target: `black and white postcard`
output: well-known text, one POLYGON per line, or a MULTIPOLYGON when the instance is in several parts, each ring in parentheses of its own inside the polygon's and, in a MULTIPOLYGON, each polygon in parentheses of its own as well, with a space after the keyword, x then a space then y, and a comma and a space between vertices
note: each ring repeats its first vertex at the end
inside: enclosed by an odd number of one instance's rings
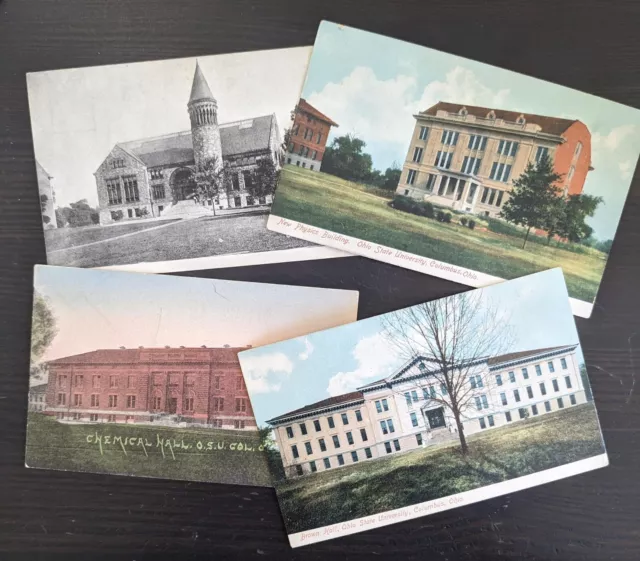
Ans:
POLYGON ((27 81, 39 193, 48 264, 79 267, 108 267, 146 272, 168 272, 320 258, 341 255, 338 251, 268 231, 265 226, 277 178, 284 160, 283 136, 298 98, 310 54, 310 47, 32 73, 27 75, 27 81))
POLYGON ((287 134, 287 153, 268 225, 269 229, 475 287, 483 286, 556 267, 562 267, 575 315, 590 317, 640 152, 640 110, 530 77, 424 47, 328 22, 321 22, 301 98, 295 109, 307 116, 303 122, 295 121, 287 134))
MULTIPOLYGON (((37 266, 35 272, 26 462, 27 467, 250 485, 268 486, 272 483, 264 449, 265 431, 258 431, 247 389, 249 385, 257 395, 278 385, 256 369, 253 379, 243 378, 237 356, 238 351, 356 320, 358 292, 348 291, 59 267, 37 266)), ((302 340, 299 357, 311 357, 314 347, 302 340)), ((278 367, 285 372, 292 366, 283 361, 278 367)))
POLYGON ((265 440, 278 498, 293 548, 454 508, 606 466, 608 460, 562 271, 558 268, 426 303, 266 347, 243 350, 238 356, 245 377, 265 376, 261 393, 249 390, 258 426, 272 437, 265 440), (303 344, 315 350, 302 361, 299 351, 303 344))

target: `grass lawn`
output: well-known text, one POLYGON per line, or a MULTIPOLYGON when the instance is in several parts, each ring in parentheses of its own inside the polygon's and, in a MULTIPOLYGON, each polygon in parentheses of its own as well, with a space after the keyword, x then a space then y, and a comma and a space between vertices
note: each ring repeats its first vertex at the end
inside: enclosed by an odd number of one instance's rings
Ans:
POLYGON ((270 486, 271 480, 268 468, 266 454, 257 450, 260 442, 256 432, 215 429, 189 429, 118 424, 63 424, 41 413, 30 412, 28 416, 28 430, 26 448, 26 464, 30 467, 98 473, 107 473, 184 480, 270 486), (252 451, 236 450, 238 443, 255 449, 252 451), (125 443, 125 437, 143 439, 144 449, 138 440, 125 443), (102 446, 95 441, 95 434, 102 436, 102 446), (120 437, 123 442, 113 440, 114 436, 120 437), (197 442, 202 443, 202 450, 198 450, 197 442), (191 448, 186 449, 181 446, 182 442, 191 448), (158 445, 158 438, 166 443, 158 445), (170 445, 166 444, 167 439, 172 439, 170 445), (88 435, 93 442, 87 442, 88 435), (110 442, 105 441, 108 434, 110 442))
POLYGON ((293 533, 367 516, 451 495, 522 476, 604 453, 594 405, 588 403, 571 408, 518 422, 511 425, 476 434, 469 437, 470 454, 465 458, 460 455, 458 442, 445 443, 406 453, 386 457, 278 483, 277 491, 288 532, 293 533))
MULTIPOLYGON (((240 216, 210 217, 176 221, 159 230, 147 231, 143 229, 136 235, 118 239, 105 239, 103 243, 84 248, 72 248, 48 254, 48 264, 55 265, 86 267, 95 267, 193 258, 242 253, 278 250, 309 246, 308 242, 266 230, 266 214, 248 214, 240 216)), ((159 222, 149 222, 147 227, 158 226, 159 222)), ((108 227, 104 230, 115 230, 117 227, 108 227)), ((47 250, 51 250, 47 239, 47 250)))
POLYGON ((485 231, 471 230, 460 225, 439 223, 435 220, 417 216, 389 208, 387 199, 368 192, 365 188, 331 175, 311 171, 296 167, 286 166, 282 173, 272 211, 276 215, 328 230, 503 278, 510 279, 559 266, 563 268, 570 296, 589 302, 594 301, 606 262, 606 254, 592 255, 575 253, 558 247, 551 247, 531 242, 523 251, 521 238, 485 231))

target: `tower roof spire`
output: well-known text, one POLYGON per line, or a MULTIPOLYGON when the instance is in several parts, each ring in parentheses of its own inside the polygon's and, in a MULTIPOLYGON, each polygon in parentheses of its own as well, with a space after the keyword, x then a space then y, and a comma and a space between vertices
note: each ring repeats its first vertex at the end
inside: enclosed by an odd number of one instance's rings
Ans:
POLYGON ((196 67, 193 80, 189 103, 205 99, 215 99, 210 89, 198 62, 196 62, 196 67))

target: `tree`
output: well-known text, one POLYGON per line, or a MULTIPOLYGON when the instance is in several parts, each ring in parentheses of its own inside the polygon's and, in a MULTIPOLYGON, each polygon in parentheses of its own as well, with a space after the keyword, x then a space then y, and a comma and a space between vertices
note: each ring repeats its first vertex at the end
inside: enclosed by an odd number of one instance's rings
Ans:
POLYGON ((37 290, 34 295, 32 318, 31 353, 31 365, 37 364, 57 334, 56 319, 47 301, 37 290))
POLYGON ((42 213, 46 212, 48 200, 48 196, 45 194, 41 194, 40 199, 41 211, 42 213))
POLYGON ((268 195, 274 195, 278 179, 279 173, 274 163, 270 158, 266 157, 259 160, 255 169, 252 174, 252 180, 246 188, 255 198, 265 197, 268 195))
POLYGON ((396 189, 400 180, 401 173, 401 169, 397 162, 394 162, 391 167, 387 168, 383 176, 382 177, 383 181, 381 187, 388 190, 393 191, 396 189))
POLYGON ((74 203, 70 203, 69 207, 64 207, 56 210, 56 214, 58 217, 58 211, 63 219, 63 223, 65 223, 72 227, 81 227, 99 223, 99 215, 98 211, 90 206, 85 198, 74 203))
POLYGON ((484 299, 480 291, 464 293, 419 305, 381 316, 384 337, 397 349, 400 356, 409 360, 418 357, 422 358, 430 383, 437 382, 443 390, 441 397, 431 394, 431 400, 440 404, 450 412, 455 421, 462 453, 469 452, 464 430, 463 419, 465 413, 475 402, 475 389, 479 387, 492 387, 493 381, 486 367, 486 358, 502 353, 511 344, 511 333, 506 320, 499 314, 498 309, 484 299))
POLYGON ((557 230, 558 235, 572 242, 576 243, 589 238, 593 234, 593 229, 585 223, 586 218, 594 215, 599 205, 603 202, 603 197, 584 194, 580 194, 570 195, 565 202, 561 219, 559 222, 557 230))
POLYGON ((612 238, 607 240, 601 241, 597 241, 594 246, 597 249, 605 253, 609 254, 611 249, 613 242, 612 238))
POLYGON ((325 149, 322 164, 322 170, 327 173, 332 174, 347 180, 359 182, 366 182, 370 175, 372 170, 372 159, 370 155, 363 152, 366 143, 353 135, 350 134, 334 138, 330 146, 325 149))
POLYGON ((123 211, 122 210, 118 210, 116 211, 112 211, 111 215, 113 220, 116 221, 123 219, 124 215, 123 211))
POLYGON ((558 188, 555 184, 563 177, 554 172, 551 159, 545 153, 535 165, 530 162, 521 176, 514 180, 509 200, 502 207, 501 216, 508 221, 526 227, 526 232, 523 244, 524 250, 531 228, 544 228, 551 208, 553 208, 558 198, 558 188))
POLYGON ((263 450, 266 455, 270 473, 275 480, 283 480, 285 476, 282 460, 278 451, 275 439, 273 437, 273 429, 268 426, 258 427, 259 436, 263 450))
POLYGON ((215 215, 215 202, 221 192, 227 193, 228 187, 228 182, 230 179, 229 175, 228 164, 226 166, 214 156, 206 161, 202 167, 196 171, 195 175, 196 189, 196 193, 200 198, 212 200, 213 215, 215 215))

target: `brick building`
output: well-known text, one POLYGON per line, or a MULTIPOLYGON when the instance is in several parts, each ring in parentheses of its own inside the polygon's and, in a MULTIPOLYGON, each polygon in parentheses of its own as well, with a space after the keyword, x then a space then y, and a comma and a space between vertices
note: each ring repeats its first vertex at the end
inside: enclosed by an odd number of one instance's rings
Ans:
POLYGON ((185 424, 195 424, 218 428, 243 429, 257 429, 256 424, 237 356, 243 347, 208 348, 204 347, 175 348, 101 349, 50 361, 45 413, 67 421, 185 424))
POLYGON ((321 164, 324 154, 329 133, 332 126, 338 127, 338 124, 309 104, 306 100, 301 98, 295 110, 293 123, 286 158, 287 163, 307 168, 313 171, 320 171, 321 164))
POLYGON ((591 134, 583 122, 575 120, 444 102, 440 102, 415 116, 416 122, 396 193, 462 211, 487 216, 498 216, 503 205, 509 198, 513 180, 518 178, 529 163, 536 163, 545 153, 550 157, 556 173, 563 175, 559 185, 564 195, 581 193, 591 165, 591 134))

